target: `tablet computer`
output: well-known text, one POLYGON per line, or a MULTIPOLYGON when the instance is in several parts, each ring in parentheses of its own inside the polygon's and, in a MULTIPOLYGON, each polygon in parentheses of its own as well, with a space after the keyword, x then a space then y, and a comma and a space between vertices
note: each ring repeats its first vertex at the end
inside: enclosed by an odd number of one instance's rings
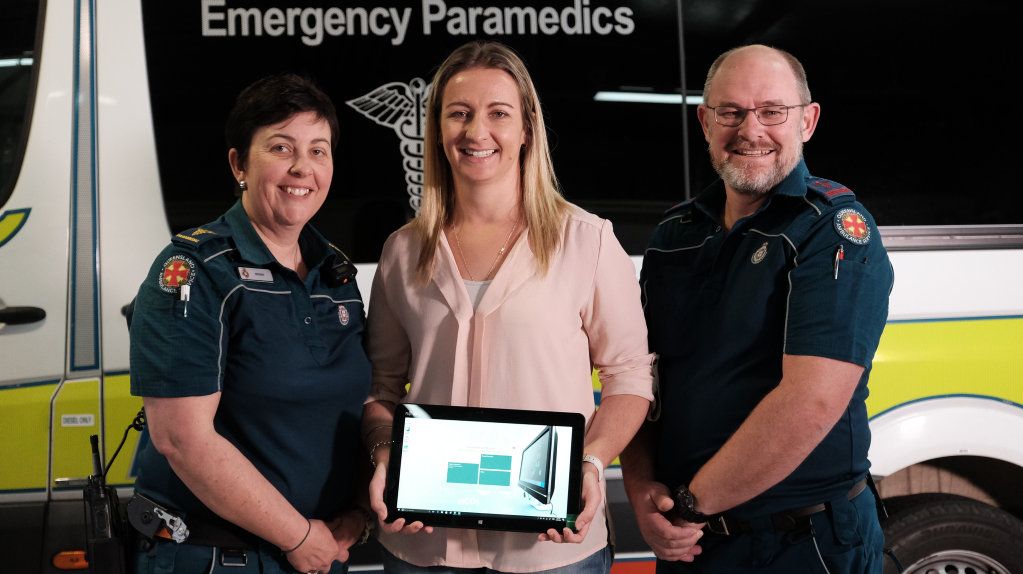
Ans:
POLYGON ((581 465, 585 418, 578 413, 444 406, 420 404, 399 404, 396 408, 387 480, 384 496, 390 522, 400 517, 432 526, 534 532, 574 527, 574 521, 580 510, 581 465))

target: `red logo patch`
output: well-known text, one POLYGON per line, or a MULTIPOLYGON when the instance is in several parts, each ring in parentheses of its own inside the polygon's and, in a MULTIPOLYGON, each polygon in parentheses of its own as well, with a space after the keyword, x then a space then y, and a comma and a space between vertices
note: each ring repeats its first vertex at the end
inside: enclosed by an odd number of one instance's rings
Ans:
POLYGON ((158 282, 161 289, 167 292, 174 293, 178 291, 182 285, 191 285, 195 277, 195 263, 187 257, 180 255, 176 255, 169 258, 164 264, 158 282))
POLYGON ((347 309, 343 304, 339 304, 338 309, 338 315, 339 321, 342 326, 346 326, 350 320, 350 315, 347 309))
POLYGON ((864 245, 869 242, 871 233, 870 228, 863 215, 853 209, 843 209, 836 214, 835 225, 836 229, 841 236, 854 243, 860 245, 864 245))
POLYGON ((847 215, 842 219, 843 228, 852 236, 859 239, 866 237, 868 232, 867 231, 866 223, 859 214, 853 213, 847 215))

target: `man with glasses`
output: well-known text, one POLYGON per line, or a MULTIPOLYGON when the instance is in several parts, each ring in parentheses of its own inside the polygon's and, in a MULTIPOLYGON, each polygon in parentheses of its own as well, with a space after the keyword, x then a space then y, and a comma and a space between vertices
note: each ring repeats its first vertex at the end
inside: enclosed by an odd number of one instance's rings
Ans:
POLYGON ((756 44, 724 53, 710 66, 698 115, 719 181, 692 200, 670 209, 656 229, 644 259, 641 281, 651 349, 658 353, 660 415, 647 423, 622 456, 625 485, 642 534, 658 557, 657 572, 773 572, 880 572, 883 540, 869 478, 869 433, 865 404, 870 365, 886 320, 893 272, 872 217, 845 186, 810 175, 802 157, 802 146, 814 134, 821 106, 811 100, 803 67, 790 53, 756 44))

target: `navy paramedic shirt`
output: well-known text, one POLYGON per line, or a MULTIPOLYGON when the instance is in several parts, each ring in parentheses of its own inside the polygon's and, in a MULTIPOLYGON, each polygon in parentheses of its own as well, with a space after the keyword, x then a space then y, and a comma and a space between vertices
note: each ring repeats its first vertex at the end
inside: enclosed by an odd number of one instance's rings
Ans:
MULTIPOLYGON (((186 397, 222 393, 214 421, 216 430, 234 445, 305 517, 327 519, 336 516, 351 500, 358 449, 362 405, 370 386, 370 366, 362 345, 365 313, 354 278, 340 286, 329 286, 324 274, 341 253, 309 225, 300 234, 299 245, 310 272, 304 282, 295 272, 278 264, 256 233, 239 201, 216 222, 178 234, 157 258, 139 292, 130 321, 131 346, 130 373, 132 394, 145 397, 186 397), (188 285, 189 301, 181 301, 181 286, 188 285)), ((209 512, 181 482, 150 441, 140 453, 136 487, 153 498, 187 514, 209 512)))
POLYGON ((717 182, 693 200, 671 209, 655 230, 643 263, 641 280, 651 351, 658 353, 660 418, 657 423, 656 478, 671 488, 689 481, 731 436, 766 394, 780 383, 783 354, 819 356, 858 364, 866 368, 847 408, 835 426, 799 467, 779 484, 730 512, 743 516, 755 516, 818 503, 840 497, 868 471, 869 431, 865 403, 870 365, 886 320, 893 273, 874 221, 847 187, 811 176, 802 160, 756 213, 737 222, 727 234, 719 224, 725 198, 723 182, 717 182))

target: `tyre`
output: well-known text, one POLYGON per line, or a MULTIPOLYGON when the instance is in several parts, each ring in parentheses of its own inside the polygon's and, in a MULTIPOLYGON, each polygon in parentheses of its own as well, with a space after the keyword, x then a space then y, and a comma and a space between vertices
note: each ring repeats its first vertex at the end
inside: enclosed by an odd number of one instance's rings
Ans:
MULTIPOLYGON (((906 574, 1023 574, 1023 522, 1005 511, 971 499, 953 495, 930 494, 897 498, 886 502, 891 514, 884 527, 886 546, 892 549, 904 567, 906 574)), ((884 574, 897 574, 894 563, 886 557, 884 574)))

